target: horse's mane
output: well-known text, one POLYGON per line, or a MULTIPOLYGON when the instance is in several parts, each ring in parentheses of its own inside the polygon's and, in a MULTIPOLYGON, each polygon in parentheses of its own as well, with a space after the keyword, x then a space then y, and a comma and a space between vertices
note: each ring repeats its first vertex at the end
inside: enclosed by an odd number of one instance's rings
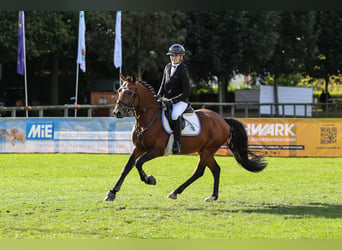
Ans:
MULTIPOLYGON (((147 82, 140 79, 137 79, 137 81, 148 89, 152 94, 154 97, 156 94, 156 92, 152 85, 148 84, 147 82)), ((132 78, 131 77, 127 77, 128 82, 129 81, 132 81, 132 78)))
POLYGON ((152 85, 148 84, 146 81, 138 80, 139 84, 140 83, 148 89, 149 89, 152 94, 155 95, 156 95, 156 92, 152 85))

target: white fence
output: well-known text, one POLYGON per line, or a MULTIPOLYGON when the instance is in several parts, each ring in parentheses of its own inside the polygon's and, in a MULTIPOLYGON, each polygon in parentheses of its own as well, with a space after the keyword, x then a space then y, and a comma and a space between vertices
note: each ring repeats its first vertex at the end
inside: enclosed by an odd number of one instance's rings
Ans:
MULTIPOLYGON (((342 117, 342 102, 328 103, 283 103, 276 105, 273 103, 225 103, 203 102, 192 102, 193 108, 209 108, 227 117, 243 117, 247 118, 258 117, 342 117), (280 115, 276 113, 276 107, 277 105, 279 110, 291 110, 290 114, 286 112, 280 112, 280 115), (260 112, 263 107, 271 111, 268 115, 265 115, 260 112)), ((95 109, 103 109, 108 110, 108 117, 112 117, 112 112, 115 105, 111 104, 99 105, 100 104, 92 105, 64 105, 42 106, 33 106, 28 109, 26 107, 6 107, 0 106, 0 117, 21 117, 26 116, 25 112, 28 110, 28 117, 74 117, 74 111, 76 108, 78 117, 93 117, 95 109)))

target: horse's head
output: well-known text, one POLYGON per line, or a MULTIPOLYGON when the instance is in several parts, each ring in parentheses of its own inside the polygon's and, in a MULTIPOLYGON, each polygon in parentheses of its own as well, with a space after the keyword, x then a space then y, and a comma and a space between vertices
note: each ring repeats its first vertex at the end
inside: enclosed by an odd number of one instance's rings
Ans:
POLYGON ((123 83, 121 87, 119 88, 118 93, 118 99, 113 111, 113 115, 118 118, 123 118, 124 116, 128 116, 131 111, 134 110, 137 105, 137 100, 138 92, 136 80, 135 76, 126 78, 123 74, 120 74, 120 79, 121 79, 123 83))

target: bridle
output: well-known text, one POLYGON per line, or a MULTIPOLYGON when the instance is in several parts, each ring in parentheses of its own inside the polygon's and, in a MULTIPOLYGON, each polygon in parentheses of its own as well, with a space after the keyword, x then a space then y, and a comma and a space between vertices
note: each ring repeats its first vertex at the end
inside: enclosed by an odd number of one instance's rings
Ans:
MULTIPOLYGON (((138 96, 138 92, 137 87, 135 87, 134 92, 132 96, 129 101, 130 102, 125 102, 121 100, 119 100, 117 101, 117 105, 121 106, 124 112, 127 113, 130 111, 135 111, 134 103, 137 96, 138 96)), ((124 91, 130 91, 130 89, 126 86, 120 88, 124 91)))
MULTIPOLYGON (((119 100, 117 101, 117 105, 121 106, 124 112, 127 113, 130 111, 134 111, 134 115, 136 119, 135 128, 136 133, 138 138, 142 136, 152 125, 156 119, 158 113, 158 109, 163 107, 159 106, 153 107, 146 107, 142 109, 139 115, 137 115, 137 110, 134 106, 135 100, 136 102, 136 97, 140 98, 139 97, 137 86, 135 86, 134 92, 132 96, 129 100, 128 102, 123 102, 125 101, 119 100), (138 121, 148 109, 157 109, 148 125, 142 130, 139 129, 138 125, 138 121)), ((131 91, 128 86, 125 86, 120 88, 124 91, 131 91)))

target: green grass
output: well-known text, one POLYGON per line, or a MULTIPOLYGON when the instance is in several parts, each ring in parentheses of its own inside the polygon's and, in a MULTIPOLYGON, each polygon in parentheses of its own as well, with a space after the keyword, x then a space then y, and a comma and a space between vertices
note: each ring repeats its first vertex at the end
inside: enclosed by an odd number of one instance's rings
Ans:
POLYGON ((198 156, 172 156, 156 159, 145 164, 144 169, 147 174, 152 174, 157 180, 157 186, 149 186, 140 181, 137 171, 133 169, 126 179, 114 202, 103 202, 106 192, 114 185, 129 155, 65 154, 0 154, 0 161, 0 239, 127 239, 154 239, 158 238, 179 239, 342 239, 342 204, 341 200, 342 158, 268 158, 269 165, 262 173, 251 173, 240 167, 232 157, 216 157, 221 169, 220 193, 218 201, 206 204, 203 199, 211 195, 213 182, 210 171, 206 170, 205 175, 193 184, 174 200, 167 199, 167 195, 191 175, 198 160, 198 156))

